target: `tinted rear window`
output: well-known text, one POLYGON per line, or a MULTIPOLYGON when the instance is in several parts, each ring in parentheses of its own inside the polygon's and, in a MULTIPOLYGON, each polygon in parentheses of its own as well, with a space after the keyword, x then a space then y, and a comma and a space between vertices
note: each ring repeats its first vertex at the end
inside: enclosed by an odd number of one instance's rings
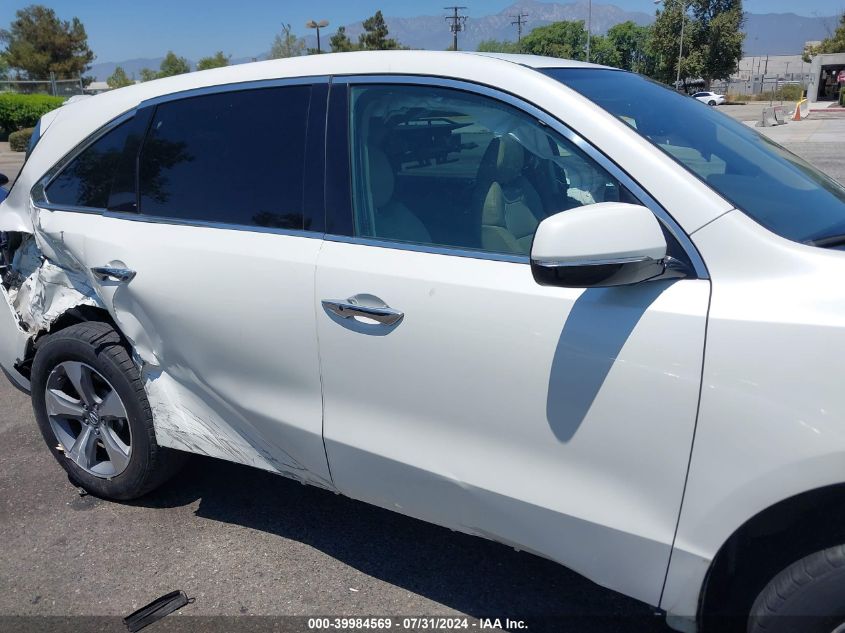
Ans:
POLYGON ((120 159, 131 127, 131 118, 105 134, 84 150, 62 170, 46 189, 47 197, 50 202, 55 204, 82 207, 103 208, 107 206, 113 178, 121 163, 120 159))
POLYGON ((696 100, 632 73, 597 69, 545 69, 544 72, 585 96, 607 111, 621 119, 755 220, 772 231, 792 240, 811 243, 845 233, 845 188, 803 160, 749 127, 696 100))
POLYGON ((164 103, 157 107, 139 159, 140 213, 179 219, 294 229, 303 228, 303 199, 307 118, 311 88, 307 86, 284 87, 219 93, 164 103))

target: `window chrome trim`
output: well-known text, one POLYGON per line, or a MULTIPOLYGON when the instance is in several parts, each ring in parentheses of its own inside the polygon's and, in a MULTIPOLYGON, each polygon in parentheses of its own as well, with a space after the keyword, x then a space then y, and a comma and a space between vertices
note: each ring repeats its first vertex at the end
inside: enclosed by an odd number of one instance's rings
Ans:
POLYGON ((234 83, 230 83, 199 87, 161 95, 142 101, 136 108, 140 109, 173 101, 214 94, 232 92, 270 88, 303 85, 326 84, 330 82, 330 75, 315 75, 317 76, 289 77, 261 80, 253 80, 234 83))
MULTIPOLYGON (((697 278, 702 279, 709 279, 709 274, 703 259, 687 234, 667 211, 635 180, 616 163, 589 142, 550 113, 516 95, 490 85, 430 75, 401 74, 392 73, 381 75, 376 74, 358 75, 332 75, 332 83, 356 85, 385 84, 438 87, 455 89, 491 98, 512 106, 533 117, 541 124, 550 128, 572 143, 623 185, 648 208, 649 208, 678 242, 691 262, 697 278)), ((406 245, 400 242, 392 242, 395 248, 404 248, 408 250, 406 245)), ((391 242, 381 241, 384 247, 391 242)))
POLYGON ((49 203, 43 204, 38 203, 33 199, 32 203, 40 209, 57 212, 67 212, 97 215, 104 218, 173 226, 180 226, 254 232, 253 233, 271 234, 316 239, 324 239, 324 233, 299 229, 289 229, 274 227, 265 227, 254 225, 233 224, 222 222, 195 220, 178 219, 161 216, 142 215, 131 212, 124 212, 59 205, 49 203))
POLYGON ((499 261, 509 263, 530 264, 530 257, 526 255, 521 255, 501 253, 495 253, 487 251, 445 246, 420 244, 375 238, 350 236, 331 234, 327 234, 322 237, 327 241, 399 250, 432 254, 453 256, 473 259, 499 261))

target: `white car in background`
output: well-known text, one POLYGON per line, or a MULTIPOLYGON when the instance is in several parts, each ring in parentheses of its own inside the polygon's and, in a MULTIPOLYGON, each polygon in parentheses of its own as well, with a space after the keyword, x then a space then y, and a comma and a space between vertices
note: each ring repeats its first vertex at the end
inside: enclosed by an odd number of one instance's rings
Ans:
POLYGON ((726 100, 725 96, 712 92, 705 91, 693 94, 692 97, 711 106, 715 106, 724 104, 726 100))
POLYGON ((750 128, 630 72, 554 58, 406 51, 307 56, 198 72, 122 88, 59 109, 35 137, 34 147, 0 212, 3 275, 0 290, 0 364, 13 384, 30 393, 45 445, 75 482, 101 497, 131 500, 165 482, 189 451, 247 464, 460 531, 496 540, 556 560, 596 582, 660 608, 678 630, 831 633, 845 616, 845 188, 750 128))

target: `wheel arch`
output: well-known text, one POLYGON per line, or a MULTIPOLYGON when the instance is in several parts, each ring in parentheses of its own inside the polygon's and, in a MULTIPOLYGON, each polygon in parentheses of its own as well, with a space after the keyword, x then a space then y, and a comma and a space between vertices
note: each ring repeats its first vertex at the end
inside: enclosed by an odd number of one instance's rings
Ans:
POLYGON ((110 313, 102 307, 87 305, 83 305, 71 307, 56 318, 52 323, 49 330, 41 331, 28 341, 25 353, 22 359, 15 365, 15 369, 28 380, 31 378, 32 363, 38 348, 49 336, 79 323, 92 321, 109 323, 126 343, 128 341, 110 313))
POLYGON ((845 482, 806 491, 780 501, 757 513, 734 532, 720 548, 710 564, 700 594, 697 618, 702 633, 744 631, 747 615, 754 600, 772 578, 787 566, 809 554, 845 542, 845 482))

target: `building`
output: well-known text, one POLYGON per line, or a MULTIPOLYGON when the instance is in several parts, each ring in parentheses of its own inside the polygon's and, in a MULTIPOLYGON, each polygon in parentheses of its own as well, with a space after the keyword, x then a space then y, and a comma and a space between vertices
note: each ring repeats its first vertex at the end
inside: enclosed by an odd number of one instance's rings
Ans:
POLYGON ((835 53, 831 54, 819 54, 813 58, 811 63, 810 80, 807 91, 807 98, 810 103, 836 101, 841 87, 845 86, 845 53, 835 53))

